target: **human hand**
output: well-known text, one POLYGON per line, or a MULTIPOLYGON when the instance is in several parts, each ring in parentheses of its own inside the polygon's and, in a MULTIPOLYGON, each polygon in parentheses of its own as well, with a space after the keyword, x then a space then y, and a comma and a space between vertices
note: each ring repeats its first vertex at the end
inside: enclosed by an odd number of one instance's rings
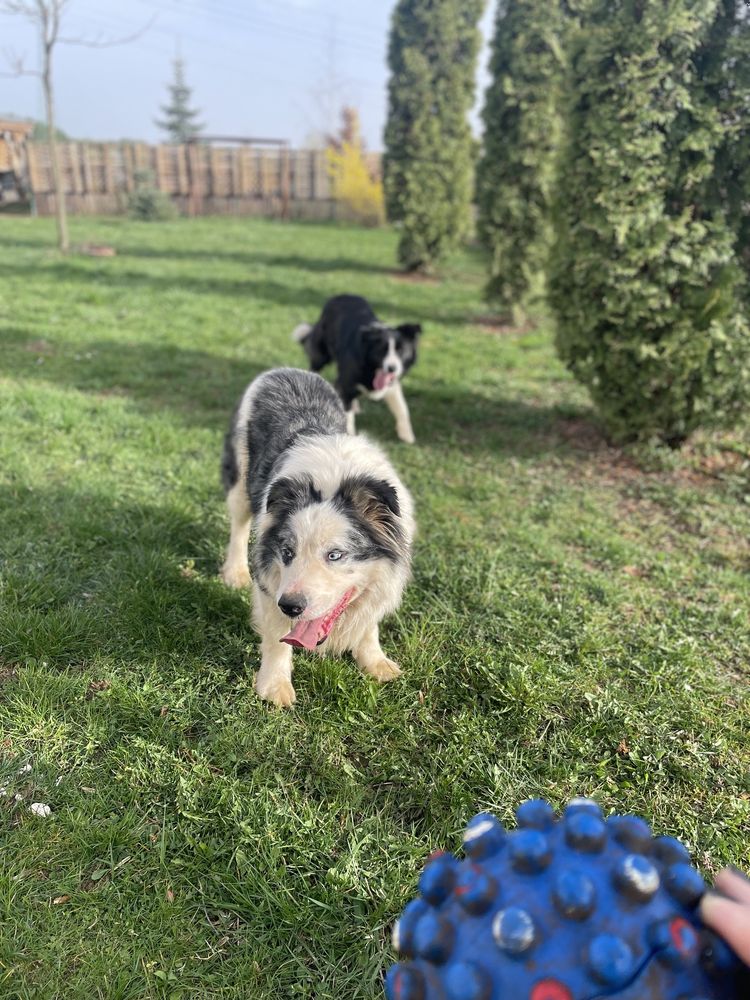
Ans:
POLYGON ((750 966, 750 880, 736 869, 728 868, 720 872, 715 881, 716 892, 709 890, 703 897, 700 908, 701 916, 704 922, 727 942, 741 960, 750 966))

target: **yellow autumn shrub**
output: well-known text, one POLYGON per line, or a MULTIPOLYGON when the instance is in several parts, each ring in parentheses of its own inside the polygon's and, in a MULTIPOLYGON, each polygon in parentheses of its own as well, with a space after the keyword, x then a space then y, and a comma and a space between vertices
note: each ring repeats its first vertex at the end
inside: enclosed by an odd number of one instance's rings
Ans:
POLYGON ((371 226, 382 225, 385 219, 382 181, 372 173, 361 144, 357 141, 344 141, 338 143, 338 148, 330 147, 326 150, 333 195, 347 219, 371 226))

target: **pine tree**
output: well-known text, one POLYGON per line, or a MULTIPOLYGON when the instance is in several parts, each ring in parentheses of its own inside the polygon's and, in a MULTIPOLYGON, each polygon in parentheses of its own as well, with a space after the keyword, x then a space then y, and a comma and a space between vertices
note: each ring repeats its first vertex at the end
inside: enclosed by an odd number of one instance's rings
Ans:
POLYGON ((702 195, 702 203, 725 208, 727 219, 735 232, 737 256, 746 276, 745 293, 750 298, 750 159, 750 7, 745 0, 720 0, 717 16, 706 40, 696 56, 696 77, 700 82, 706 100, 719 109, 722 128, 722 140, 717 152, 715 171, 702 195))
POLYGON ((477 189, 479 236, 490 257, 487 295, 507 311, 520 302, 528 290, 533 276, 543 270, 549 237, 549 206, 554 176, 554 160, 559 134, 558 100, 563 58, 561 44, 562 19, 559 0, 501 0, 497 12, 491 48, 491 82, 486 93, 483 114, 485 129, 482 154, 477 171, 477 189))
POLYGON ((385 132, 384 180, 388 218, 402 226, 398 252, 399 262, 408 270, 426 269, 441 260, 467 233, 470 227, 474 148, 467 116, 473 100, 479 39, 478 24, 486 0, 399 0, 393 14, 388 56, 390 70, 388 119, 385 132))
POLYGON ((184 72, 184 64, 182 59, 178 58, 173 62, 174 72, 174 81, 168 88, 170 95, 169 104, 160 106, 164 117, 160 120, 156 120, 156 125, 167 133, 171 142, 182 143, 201 132, 204 126, 198 122, 199 111, 190 108, 191 90, 185 83, 184 72))
POLYGON ((738 275, 734 254, 734 236, 719 205, 702 204, 702 195, 711 181, 722 136, 720 116, 702 94, 694 62, 717 14, 718 0, 688 0, 682 3, 640 0, 591 0, 583 9, 570 60, 568 134, 557 183, 556 240, 551 260, 550 298, 558 319, 557 347, 563 359, 590 391, 611 434, 616 439, 657 438, 676 446, 697 426, 732 419, 747 398, 750 381, 750 335, 737 303, 738 275))

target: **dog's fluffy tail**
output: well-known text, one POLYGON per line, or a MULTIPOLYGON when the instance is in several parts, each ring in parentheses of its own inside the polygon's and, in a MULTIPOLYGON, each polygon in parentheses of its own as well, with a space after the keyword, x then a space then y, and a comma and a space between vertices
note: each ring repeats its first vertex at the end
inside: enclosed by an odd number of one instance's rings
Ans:
POLYGON ((298 343, 302 343, 307 337, 313 329, 312 325, 308 323, 298 324, 292 332, 291 336, 292 340, 298 343))

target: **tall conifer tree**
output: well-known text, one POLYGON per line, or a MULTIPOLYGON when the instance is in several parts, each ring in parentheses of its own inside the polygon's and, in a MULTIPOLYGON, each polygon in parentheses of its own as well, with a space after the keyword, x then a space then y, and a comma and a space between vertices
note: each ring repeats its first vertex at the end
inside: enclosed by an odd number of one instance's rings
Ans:
POLYGON ((738 259, 745 273, 745 296, 750 299, 750 7, 745 0, 720 0, 716 19, 706 40, 696 55, 696 78, 700 88, 702 101, 718 108, 723 135, 716 156, 715 170, 704 190, 702 203, 724 207, 730 225, 735 233, 738 259))
POLYGON ((613 438, 658 438, 676 446, 697 426, 731 419, 746 402, 750 378, 750 337, 738 305, 738 280, 733 235, 720 204, 705 201, 706 186, 711 184, 723 133, 719 112, 703 94, 694 61, 718 16, 718 0, 591 0, 583 7, 570 61, 568 135, 557 184, 556 238, 551 262, 550 298, 558 318, 558 351, 577 377, 587 385, 613 438))
POLYGON ((475 90, 475 76, 479 42, 478 24, 486 0, 399 0, 393 14, 388 56, 390 70, 388 118, 385 133, 384 181, 388 219, 400 224, 399 262, 408 270, 426 269, 441 260, 469 231, 473 183, 474 145, 468 120, 475 90))
POLYGON ((483 115, 485 131, 477 178, 480 238, 490 256, 487 295, 507 310, 520 302, 528 289, 534 274, 543 271, 549 236, 549 207, 554 175, 554 161, 559 135, 558 101, 563 58, 561 37, 562 19, 559 0, 500 0, 492 39, 491 82, 486 93, 483 115))
POLYGON ((157 126, 167 133, 170 141, 176 143, 183 143, 203 130, 203 126, 198 120, 200 113, 190 107, 192 90, 185 84, 184 63, 181 58, 176 58, 173 63, 174 73, 173 83, 169 85, 169 104, 161 106, 162 119, 156 121, 157 126))

